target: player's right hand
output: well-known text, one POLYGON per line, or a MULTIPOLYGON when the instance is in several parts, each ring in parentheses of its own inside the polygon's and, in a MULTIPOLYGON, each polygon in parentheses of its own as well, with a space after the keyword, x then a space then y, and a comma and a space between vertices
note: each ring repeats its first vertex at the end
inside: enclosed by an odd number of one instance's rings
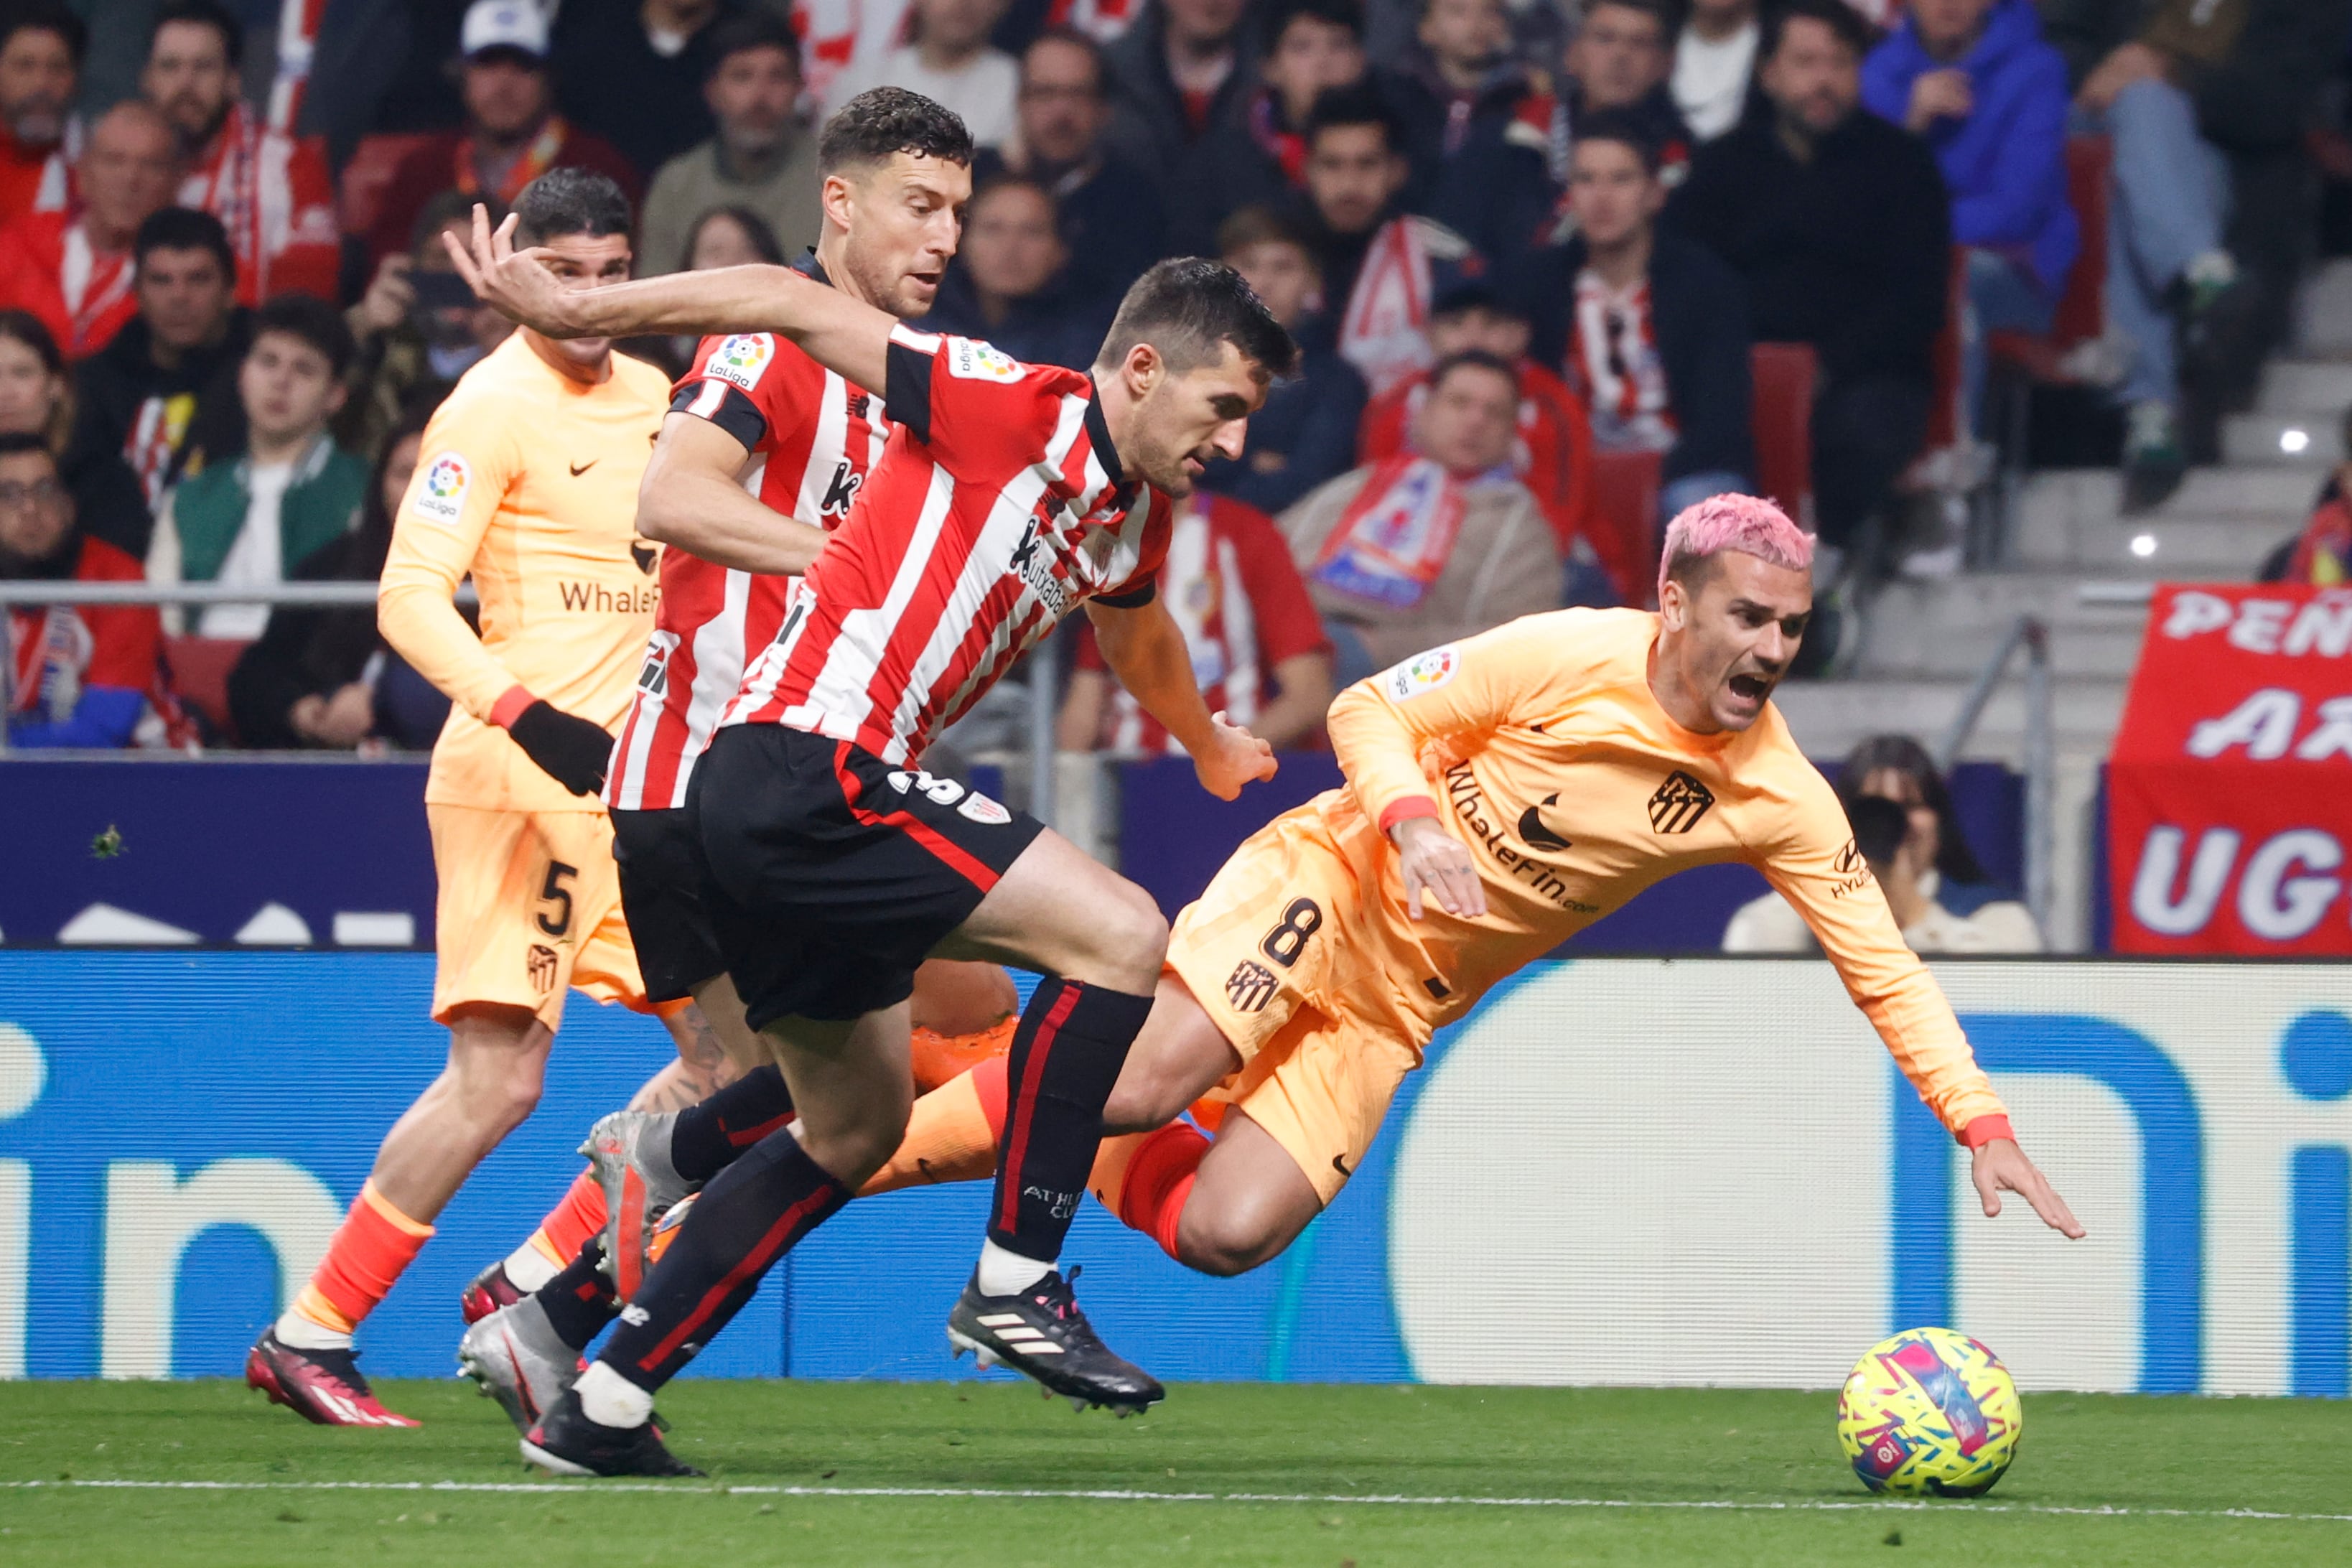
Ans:
POLYGON ((493 231, 484 205, 475 205, 469 237, 463 243, 446 230, 441 237, 454 265, 478 299, 511 320, 554 338, 584 335, 584 326, 572 319, 571 308, 578 301, 542 263, 541 247, 516 250, 511 242, 518 220, 512 213, 493 231))
POLYGON ((603 728, 593 721, 562 710, 542 700, 530 702, 508 726, 509 733, 532 762, 577 796, 598 795, 604 786, 614 739, 603 728))
POLYGON ((1409 917, 1417 921, 1423 916, 1424 890, 1446 913, 1471 920, 1484 915, 1487 908, 1484 889, 1469 850, 1431 816, 1406 817, 1394 825, 1390 833, 1399 849, 1409 917))

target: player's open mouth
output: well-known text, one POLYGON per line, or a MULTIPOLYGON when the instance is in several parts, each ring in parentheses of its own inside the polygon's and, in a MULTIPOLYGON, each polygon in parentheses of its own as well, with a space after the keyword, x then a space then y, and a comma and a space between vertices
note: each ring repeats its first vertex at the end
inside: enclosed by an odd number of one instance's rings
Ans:
POLYGON ((1750 702, 1760 703, 1769 696, 1773 683, 1767 678, 1754 674, 1738 674, 1730 677, 1727 684, 1734 695, 1750 702))

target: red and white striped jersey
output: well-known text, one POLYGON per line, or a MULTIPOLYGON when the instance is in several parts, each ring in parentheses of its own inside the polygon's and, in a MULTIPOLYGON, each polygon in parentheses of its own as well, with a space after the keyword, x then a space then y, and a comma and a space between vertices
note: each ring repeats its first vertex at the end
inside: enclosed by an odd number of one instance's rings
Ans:
MULTIPOLYGON (((741 681, 748 661, 775 637, 799 589, 799 578, 732 571, 673 547, 664 552, 656 623, 608 775, 604 800, 615 810, 682 807, 691 771, 741 681)), ((890 427, 871 395, 823 367, 788 341, 767 334, 740 334, 704 340, 692 370, 678 384, 670 407, 710 420, 740 440, 751 453, 740 480, 764 505, 780 513, 830 530, 838 526, 883 447, 890 427)))
POLYGON ((1168 497, 1124 476, 1088 375, 1057 367, 1024 365, 985 342, 898 327, 888 351, 887 416, 897 426, 845 524, 811 568, 782 633, 756 659, 721 723, 773 722, 854 743, 897 766, 914 760, 1080 601, 1149 604, 1168 544, 1173 510, 1168 497))

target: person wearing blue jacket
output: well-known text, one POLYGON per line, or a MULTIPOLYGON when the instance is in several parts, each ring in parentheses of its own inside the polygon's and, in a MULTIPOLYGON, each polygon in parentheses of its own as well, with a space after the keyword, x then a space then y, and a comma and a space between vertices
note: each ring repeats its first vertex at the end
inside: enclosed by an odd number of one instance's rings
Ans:
POLYGON ((2069 96, 2064 58, 2043 37, 2032 0, 1914 0, 1907 16, 1868 56, 1862 69, 1862 100, 1874 113, 1926 139, 1950 191, 1952 239, 1966 251, 1966 297, 1962 324, 1962 403, 1974 428, 1981 428, 1987 333, 1999 330, 2047 331, 2081 243, 2078 223, 2068 200, 2065 146, 2069 96))

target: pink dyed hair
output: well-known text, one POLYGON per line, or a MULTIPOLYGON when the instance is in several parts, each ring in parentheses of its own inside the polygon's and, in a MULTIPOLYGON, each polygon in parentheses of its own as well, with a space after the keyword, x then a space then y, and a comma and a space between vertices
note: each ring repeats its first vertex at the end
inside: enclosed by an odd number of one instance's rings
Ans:
POLYGON ((1684 510, 1670 521, 1665 532, 1658 584, 1660 603, 1667 582, 1689 563, 1728 551, 1749 554, 1792 571, 1811 571, 1815 539, 1803 531, 1773 502, 1755 496, 1728 492, 1707 498, 1684 510))

